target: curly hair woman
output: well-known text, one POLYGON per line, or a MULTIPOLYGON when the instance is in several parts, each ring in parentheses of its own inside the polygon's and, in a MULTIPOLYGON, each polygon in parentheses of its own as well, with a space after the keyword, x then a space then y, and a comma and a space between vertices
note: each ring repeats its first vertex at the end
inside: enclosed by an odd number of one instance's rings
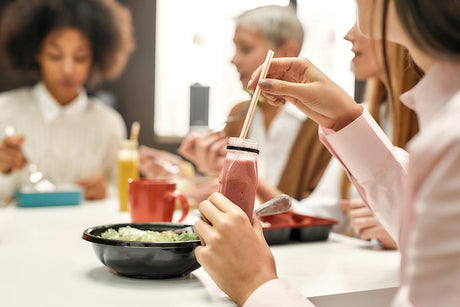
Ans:
POLYGON ((93 97, 88 97, 85 89, 105 80, 117 77, 122 71, 134 47, 130 12, 115 0, 18 0, 9 5, 5 10, 0 23, 0 48, 3 59, 11 69, 38 82, 32 87, 25 87, 0 94, 0 131, 4 131, 7 126, 14 127, 15 135, 5 135, 0 145, 0 199, 11 198, 15 189, 27 183, 27 164, 32 161, 49 180, 55 183, 75 183, 84 188, 86 199, 101 199, 106 197, 108 182, 113 178, 116 168, 116 154, 119 141, 126 136, 126 128, 120 115, 93 97))

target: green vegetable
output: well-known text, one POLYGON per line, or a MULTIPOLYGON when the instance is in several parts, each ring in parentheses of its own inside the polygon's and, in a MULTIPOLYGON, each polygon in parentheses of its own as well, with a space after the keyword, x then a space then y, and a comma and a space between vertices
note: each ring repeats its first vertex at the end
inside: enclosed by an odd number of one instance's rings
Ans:
POLYGON ((160 232, 148 230, 142 230, 129 226, 124 227, 120 227, 117 231, 111 228, 107 230, 100 235, 101 238, 116 240, 131 241, 154 242, 169 242, 188 241, 199 240, 199 237, 195 233, 187 231, 183 231, 179 234, 171 230, 160 232))

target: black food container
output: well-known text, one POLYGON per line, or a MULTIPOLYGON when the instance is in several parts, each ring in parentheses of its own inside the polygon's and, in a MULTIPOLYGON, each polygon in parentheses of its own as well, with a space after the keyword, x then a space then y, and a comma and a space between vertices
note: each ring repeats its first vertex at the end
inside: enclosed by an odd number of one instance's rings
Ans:
POLYGON ((162 231, 180 229, 191 225, 172 223, 129 223, 125 224, 116 224, 99 226, 86 229, 83 233, 82 238, 87 241, 91 242, 95 253, 98 258, 104 265, 125 276, 140 278, 169 278, 185 276, 196 269, 200 267, 195 257, 194 249, 201 244, 200 240, 177 242, 163 242, 157 243, 113 240, 101 238, 100 234, 110 228, 117 230, 121 227, 129 226, 143 230, 162 231))

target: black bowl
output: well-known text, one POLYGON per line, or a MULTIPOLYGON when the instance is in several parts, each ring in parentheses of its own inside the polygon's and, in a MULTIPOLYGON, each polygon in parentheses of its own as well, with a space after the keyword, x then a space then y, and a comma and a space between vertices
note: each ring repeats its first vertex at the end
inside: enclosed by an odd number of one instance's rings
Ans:
POLYGON ((92 243, 94 252, 101 262, 118 273, 125 276, 140 278, 169 278, 185 276, 196 269, 200 267, 195 257, 194 249, 201 244, 200 240, 180 242, 164 242, 160 243, 123 241, 100 238, 100 234, 110 228, 117 230, 121 227, 129 226, 144 230, 160 231, 173 230, 189 226, 194 227, 190 225, 171 223, 126 223, 98 226, 89 228, 84 231, 82 238, 92 243))

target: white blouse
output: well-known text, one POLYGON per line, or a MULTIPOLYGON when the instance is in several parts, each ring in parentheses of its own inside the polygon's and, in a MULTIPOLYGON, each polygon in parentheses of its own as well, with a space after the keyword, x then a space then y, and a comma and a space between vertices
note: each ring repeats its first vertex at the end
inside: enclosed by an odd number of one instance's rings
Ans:
POLYGON ((291 104, 287 102, 279 111, 273 120, 267 132, 266 130, 263 115, 259 108, 257 108, 252 120, 248 136, 248 138, 257 141, 260 151, 258 159, 258 168, 259 176, 273 186, 277 186, 284 170, 299 130, 303 122, 307 119, 306 115, 291 104))
MULTIPOLYGON (((79 179, 96 174, 103 174, 109 179, 113 179, 116 171, 116 165, 117 153, 120 140, 126 137, 126 128, 122 118, 116 111, 105 105, 95 98, 89 98, 82 88, 77 98, 65 107, 60 106, 49 93, 43 83, 39 83, 31 88, 21 88, 0 94, 0 136, 3 140, 6 125, 12 126, 17 134, 25 135, 23 150, 27 160, 36 165, 46 178, 55 183, 72 183, 79 179)), ((17 187, 27 182, 27 170, 22 170, 6 175, 0 174, 0 199, 9 198, 17 187)))

